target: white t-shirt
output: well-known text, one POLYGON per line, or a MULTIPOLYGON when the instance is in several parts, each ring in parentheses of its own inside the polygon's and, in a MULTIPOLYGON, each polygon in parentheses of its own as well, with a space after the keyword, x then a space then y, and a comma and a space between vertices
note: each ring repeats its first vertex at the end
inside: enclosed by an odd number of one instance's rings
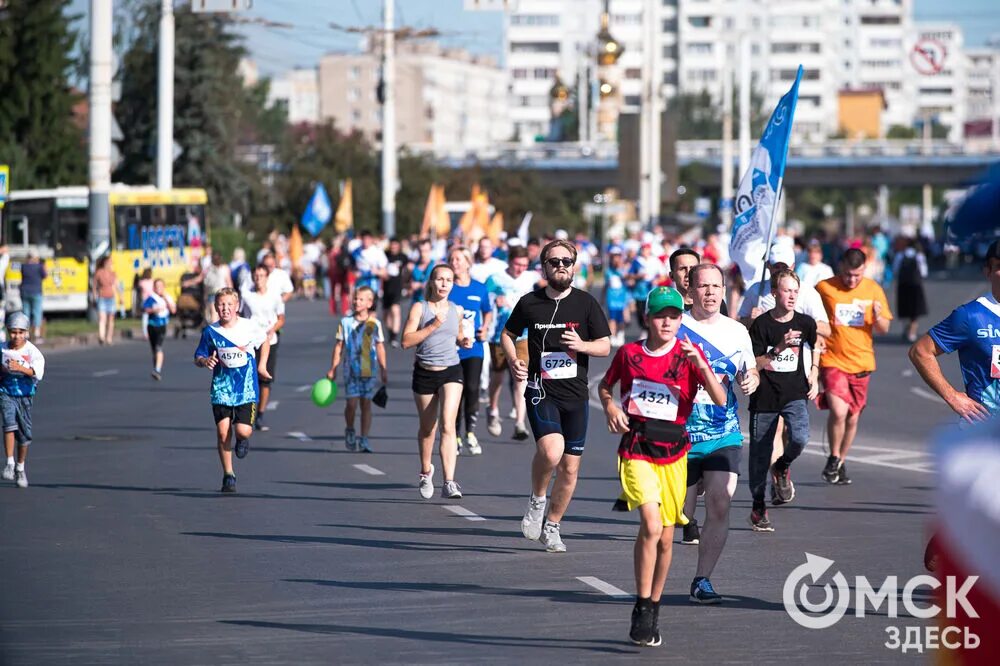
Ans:
POLYGON ((799 277, 803 286, 814 287, 820 281, 834 277, 834 273, 831 266, 821 262, 815 265, 804 263, 798 265, 795 270, 799 277))
MULTIPOLYGON (((803 282, 800 286, 799 294, 796 302, 795 311, 811 317, 818 322, 829 322, 829 318, 819 294, 813 286, 808 285, 803 282)), ((758 300, 763 283, 756 281, 746 292, 738 313, 740 318, 747 318, 751 316, 752 309, 758 306, 758 300)), ((775 307, 775 298, 769 289, 760 300, 760 307, 763 312, 769 311, 775 307)))
MULTIPOLYGON (((264 293, 260 293, 252 289, 244 289, 241 294, 251 313, 250 320, 266 330, 270 329, 277 321, 279 316, 285 314, 285 303, 278 293, 269 289, 264 293)), ((272 333, 269 338, 270 345, 278 344, 278 337, 276 333, 272 333)))
POLYGON ((495 257, 490 257, 487 261, 474 263, 470 268, 469 272, 472 279, 485 283, 492 276, 507 270, 507 263, 502 260, 495 257))
POLYGON ((273 292, 281 296, 293 292, 294 288, 288 272, 280 268, 276 267, 269 273, 267 283, 269 293, 273 292))

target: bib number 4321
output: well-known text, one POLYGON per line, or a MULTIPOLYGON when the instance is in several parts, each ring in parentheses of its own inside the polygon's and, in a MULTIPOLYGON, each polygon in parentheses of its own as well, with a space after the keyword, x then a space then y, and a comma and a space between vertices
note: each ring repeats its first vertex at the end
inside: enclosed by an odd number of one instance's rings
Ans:
POLYGON ((663 384, 641 379, 634 379, 631 386, 628 412, 633 415, 668 421, 676 421, 678 410, 678 389, 663 384))

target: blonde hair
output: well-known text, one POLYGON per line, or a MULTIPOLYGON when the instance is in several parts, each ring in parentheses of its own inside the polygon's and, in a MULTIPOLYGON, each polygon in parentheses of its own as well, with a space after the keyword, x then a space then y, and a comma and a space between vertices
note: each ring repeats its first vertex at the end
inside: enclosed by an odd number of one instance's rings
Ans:
POLYGON ((468 248, 462 245, 454 245, 447 251, 447 258, 450 264, 451 257, 456 253, 461 253, 466 259, 470 267, 474 264, 473 254, 468 248))
POLYGON ((355 296, 366 292, 370 294, 374 303, 375 293, 374 289, 367 285, 357 286, 354 292, 355 296))
POLYGON ((214 302, 217 304, 223 297, 228 296, 233 296, 239 305, 241 299, 239 293, 233 288, 228 287, 224 287, 217 292, 214 297, 214 302))

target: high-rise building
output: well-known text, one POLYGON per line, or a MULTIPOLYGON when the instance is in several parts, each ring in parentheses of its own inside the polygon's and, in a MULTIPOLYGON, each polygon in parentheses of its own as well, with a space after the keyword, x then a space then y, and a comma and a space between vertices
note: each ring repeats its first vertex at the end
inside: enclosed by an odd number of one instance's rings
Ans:
POLYGON ((966 113, 969 122, 986 121, 991 121, 997 116, 1000 109, 996 95, 1000 92, 1000 45, 994 48, 986 47, 967 50, 966 95, 967 102, 966 113))
POLYGON ((268 96, 268 105, 278 103, 285 107, 288 122, 293 124, 304 123, 315 124, 319 119, 319 95, 318 72, 317 68, 297 68, 271 79, 268 96))
POLYGON ((843 8, 842 57, 841 63, 845 87, 854 90, 880 89, 884 95, 885 109, 882 115, 882 134, 886 133, 893 125, 911 126, 916 92, 915 79, 905 61, 913 45, 912 0, 855 0, 843 8))
POLYGON ((913 115, 914 122, 930 122, 948 127, 948 140, 955 142, 962 140, 966 118, 966 71, 967 59, 963 50, 963 34, 958 24, 946 23, 921 23, 915 25, 913 43, 907 59, 908 70, 906 75, 916 81, 916 99, 913 115))

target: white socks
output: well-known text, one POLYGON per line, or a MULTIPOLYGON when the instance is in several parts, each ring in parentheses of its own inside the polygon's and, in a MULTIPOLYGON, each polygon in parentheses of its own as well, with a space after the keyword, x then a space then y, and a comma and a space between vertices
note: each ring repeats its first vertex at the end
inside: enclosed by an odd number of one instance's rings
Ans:
POLYGON ((15 467, 16 471, 23 472, 25 468, 25 464, 23 463, 16 463, 15 467))

